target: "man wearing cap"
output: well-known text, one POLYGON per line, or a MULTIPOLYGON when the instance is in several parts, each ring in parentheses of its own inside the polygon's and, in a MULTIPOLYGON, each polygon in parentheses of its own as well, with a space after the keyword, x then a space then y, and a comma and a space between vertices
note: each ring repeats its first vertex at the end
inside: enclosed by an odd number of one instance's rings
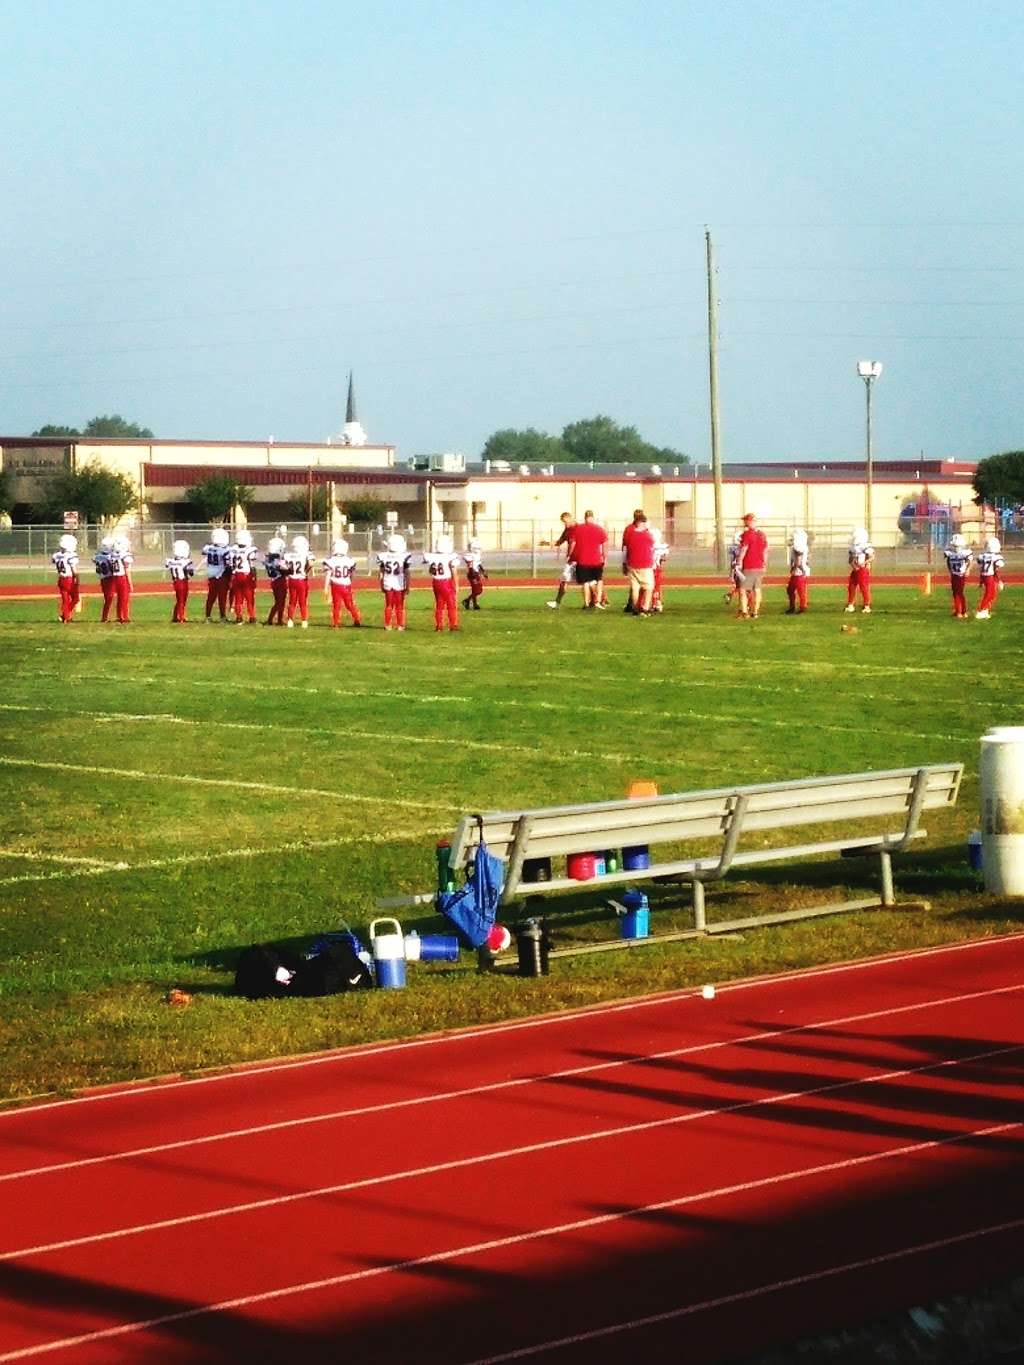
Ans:
POLYGON ((622 538, 623 570, 629 581, 631 603, 635 614, 641 616, 651 616, 654 580, 655 540, 647 525, 647 518, 642 509, 636 509, 631 523, 626 527, 622 538))
POLYGON ((756 516, 752 513, 748 513, 743 517, 744 529, 739 538, 739 551, 735 567, 739 575, 740 593, 740 617, 759 617, 762 598, 762 584, 767 565, 768 546, 766 536, 756 525, 756 516))

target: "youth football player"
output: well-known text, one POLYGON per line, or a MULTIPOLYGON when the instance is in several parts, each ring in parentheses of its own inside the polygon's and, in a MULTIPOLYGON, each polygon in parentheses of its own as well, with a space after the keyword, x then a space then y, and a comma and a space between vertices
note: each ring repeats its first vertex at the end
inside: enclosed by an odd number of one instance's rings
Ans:
POLYGON ((978 609, 975 614, 975 619, 989 619, 1002 583, 1000 572, 1005 562, 1001 553, 1001 542, 996 536, 988 536, 985 541, 983 550, 977 556, 980 577, 981 595, 978 609))
POLYGON ((485 579, 489 577, 482 564, 481 542, 475 538, 470 540, 463 558, 466 567, 469 590, 469 596, 462 601, 465 609, 480 610, 479 599, 484 590, 483 584, 485 579))
POLYGON ((113 538, 108 536, 102 539, 98 550, 94 557, 95 570, 99 579, 102 596, 101 622, 106 623, 115 599, 115 591, 110 556, 114 543, 113 538))
POLYGON ((244 616, 250 624, 256 624, 255 596, 257 552, 253 545, 251 533, 244 528, 237 531, 234 544, 229 547, 229 564, 231 571, 231 602, 237 624, 241 624, 244 616))
POLYGON ((797 614, 805 612, 808 607, 808 581, 810 573, 808 547, 808 539, 806 531, 797 529, 793 532, 790 544, 789 563, 789 577, 787 585, 787 595, 789 604, 786 614, 797 614))
POLYGON ((165 561, 165 566, 168 570, 175 597, 171 619, 172 623, 187 623, 187 604, 191 580, 194 574, 194 566, 190 557, 190 548, 187 541, 177 540, 172 545, 172 556, 165 561))
POLYGON ((957 619, 967 619, 966 583, 973 555, 964 535, 957 533, 950 537, 950 544, 944 551, 950 578, 950 585, 953 602, 953 616, 957 619))
POLYGON ((871 614, 871 567, 875 552, 868 539, 868 534, 865 528, 858 528, 853 532, 848 557, 850 572, 848 580, 846 613, 853 613, 856 609, 855 603, 857 592, 861 593, 862 613, 871 614))
POLYGON ((107 556, 113 583, 114 596, 116 601, 117 618, 118 624, 127 624, 130 620, 130 600, 133 589, 131 570, 133 559, 129 540, 123 537, 114 539, 107 556))
POLYGON ((652 528, 652 534, 655 543, 654 564, 654 587, 652 597, 652 611, 659 613, 663 612, 663 595, 664 567, 670 552, 670 548, 665 542, 661 531, 657 528, 652 528))
POLYGON ((377 554, 380 588, 384 596, 384 629, 404 631, 406 627, 406 615, 405 604, 408 591, 412 557, 407 551, 405 538, 399 534, 393 534, 388 537, 385 550, 377 554))
POLYGON ((296 611, 299 615, 301 628, 308 629, 308 606, 310 575, 315 561, 309 551, 309 541, 305 536, 297 535, 292 538, 291 551, 284 556, 284 565, 287 575, 288 592, 287 627, 294 628, 296 611))
POLYGON ((208 585, 204 620, 209 623, 215 604, 218 610, 220 620, 225 621, 226 617, 231 578, 231 555, 228 531, 222 527, 218 527, 211 533, 210 542, 202 548, 206 566, 208 585))
POLYGON ((361 616, 353 596, 353 582, 357 562, 349 553, 348 541, 339 538, 333 542, 331 555, 324 560, 325 577, 324 584, 325 599, 330 602, 332 613, 332 628, 338 628, 341 623, 342 607, 347 611, 354 627, 361 627, 361 616))
POLYGON ((51 557, 56 570, 58 591, 60 604, 59 617, 61 623, 69 623, 80 606, 80 583, 78 569, 77 538, 70 534, 60 536, 59 548, 51 557))
POLYGON ((275 536, 269 541, 264 561, 273 597, 272 605, 265 625, 284 625, 284 616, 287 599, 287 569, 285 563, 285 541, 279 536, 275 536))
POLYGON ((435 549, 424 553, 423 558, 430 578, 434 596, 434 609, 435 631, 443 633, 446 617, 449 631, 458 630, 458 608, 457 601, 459 558, 454 552, 452 536, 443 535, 438 538, 435 549))

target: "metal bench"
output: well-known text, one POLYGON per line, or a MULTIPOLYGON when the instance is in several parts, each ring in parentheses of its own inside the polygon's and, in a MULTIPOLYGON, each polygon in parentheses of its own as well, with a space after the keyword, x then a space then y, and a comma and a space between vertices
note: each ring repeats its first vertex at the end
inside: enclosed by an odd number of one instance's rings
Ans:
MULTIPOLYGON (((615 884, 669 878, 692 884, 693 929, 657 938, 663 940, 895 903, 891 857, 925 834, 918 825, 923 811, 950 808, 956 804, 963 770, 962 763, 945 764, 725 788, 639 799, 467 816, 460 821, 452 841, 450 866, 462 870, 472 858, 481 832, 490 850, 508 864, 502 903, 563 891, 601 890, 615 884), (881 867, 881 893, 879 897, 706 924, 704 884, 718 881, 732 869, 829 853, 851 856, 879 855, 881 867), (650 851, 650 867, 619 871, 583 882, 565 876, 539 882, 523 880, 526 860, 645 845, 650 851), (838 837, 740 848, 743 836, 771 834, 832 823, 849 827, 838 837), (698 841, 712 841, 712 851, 656 861, 660 845, 693 845, 698 841), (866 824, 882 822, 883 829, 863 832, 866 824)), ((426 903, 431 897, 404 898, 404 903, 426 903)))

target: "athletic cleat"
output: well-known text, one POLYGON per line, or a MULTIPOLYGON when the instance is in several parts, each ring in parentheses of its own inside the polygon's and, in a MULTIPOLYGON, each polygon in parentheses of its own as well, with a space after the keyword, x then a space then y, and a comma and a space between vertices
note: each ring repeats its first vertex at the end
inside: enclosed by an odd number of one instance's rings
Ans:
POLYGON ((849 603, 844 609, 846 613, 854 613, 856 609, 853 603, 849 603))
POLYGON ((862 607, 862 614, 871 614, 871 609, 870 605, 866 605, 862 607))
POLYGON ((288 629, 294 629, 294 621, 289 619, 286 624, 288 629))
POLYGON ((308 629, 308 624, 309 624, 307 620, 301 620, 301 627, 303 630, 308 629))
POLYGON ((558 609, 560 604, 556 600, 551 600, 546 602, 546 606, 551 609, 558 609))
POLYGON ((990 619, 990 612, 987 610, 978 610, 975 614, 975 619, 990 619))

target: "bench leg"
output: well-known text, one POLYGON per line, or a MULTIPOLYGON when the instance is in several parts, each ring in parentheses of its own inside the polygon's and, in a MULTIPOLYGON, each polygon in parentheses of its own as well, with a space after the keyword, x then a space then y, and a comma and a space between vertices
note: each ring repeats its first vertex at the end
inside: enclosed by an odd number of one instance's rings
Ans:
POLYGON ((881 901, 883 905, 893 905, 895 901, 892 870, 891 854, 884 850, 880 853, 881 867, 881 901))
POLYGON ((692 893, 694 917, 694 928, 699 932, 704 932, 706 927, 705 912, 705 896, 703 883, 696 878, 692 884, 692 893))

